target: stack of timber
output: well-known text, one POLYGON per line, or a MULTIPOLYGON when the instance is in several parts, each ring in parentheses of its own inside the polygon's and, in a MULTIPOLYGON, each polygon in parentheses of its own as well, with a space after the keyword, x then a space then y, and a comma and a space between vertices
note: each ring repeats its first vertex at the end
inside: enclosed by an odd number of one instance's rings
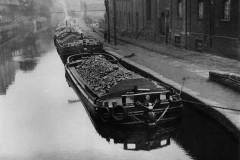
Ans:
POLYGON ((235 90, 240 91, 240 75, 238 74, 229 73, 225 72, 215 71, 210 71, 209 74, 209 79, 216 82, 223 84, 235 90))

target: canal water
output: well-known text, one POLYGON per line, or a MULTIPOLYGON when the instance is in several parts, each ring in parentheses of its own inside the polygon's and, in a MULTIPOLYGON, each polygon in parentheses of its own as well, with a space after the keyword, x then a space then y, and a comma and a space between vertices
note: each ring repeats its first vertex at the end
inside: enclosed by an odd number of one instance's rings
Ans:
POLYGON ((240 160, 240 153, 239 140, 236 135, 223 126, 218 122, 200 111, 196 110, 191 106, 186 106, 183 113, 181 122, 165 126, 160 126, 154 130, 141 130, 112 128, 104 126, 94 125, 88 116, 83 106, 71 88, 69 88, 64 75, 64 68, 52 43, 52 37, 50 33, 46 32, 36 35, 25 35, 20 38, 11 41, 1 47, 0 58, 0 160, 7 160, 99 160, 147 160, 145 159, 157 160, 161 159, 168 160, 240 160))

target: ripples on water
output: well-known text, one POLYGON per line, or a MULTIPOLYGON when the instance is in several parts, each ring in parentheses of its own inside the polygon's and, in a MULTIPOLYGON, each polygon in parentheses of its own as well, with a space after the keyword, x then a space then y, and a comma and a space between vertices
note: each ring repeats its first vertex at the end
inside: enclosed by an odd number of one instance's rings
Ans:
POLYGON ((13 41, 1 48, 0 73, 0 157, 7 160, 11 159, 48 160, 72 160, 87 159, 110 160, 134 159, 141 160, 150 159, 185 160, 189 159, 208 160, 239 160, 239 139, 227 129, 214 120, 199 111, 192 109, 190 105, 185 108, 181 122, 165 126, 160 126, 154 130, 141 130, 114 128, 101 125, 97 123, 92 123, 81 103, 78 100, 77 96, 67 84, 64 75, 64 68, 55 50, 52 45, 51 36, 44 35, 31 35, 18 41, 13 41))

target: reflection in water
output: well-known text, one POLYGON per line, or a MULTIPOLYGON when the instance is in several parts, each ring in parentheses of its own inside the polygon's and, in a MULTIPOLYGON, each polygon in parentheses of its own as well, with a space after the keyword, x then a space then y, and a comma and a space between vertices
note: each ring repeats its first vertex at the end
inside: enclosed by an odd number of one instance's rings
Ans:
POLYGON ((33 71, 37 65, 37 60, 33 59, 27 59, 23 61, 19 61, 19 64, 20 70, 27 72, 28 71, 33 71))
POLYGON ((8 88, 10 84, 14 81, 16 72, 16 68, 18 67, 16 63, 12 60, 11 54, 8 53, 11 53, 11 50, 9 50, 9 47, 2 47, 4 48, 0 48, 1 52, 0 53, 0 86, 0 95, 5 95, 8 88))
MULTIPOLYGON (((11 85, 14 80, 15 80, 16 68, 17 67, 15 63, 12 61, 7 61, 3 63, 0 62, 0 95, 5 95, 9 85, 11 85)), ((6 57, 1 57, 1 60, 5 58, 6 57)))
MULTIPOLYGON (((239 160, 240 156, 239 154, 240 148, 239 133, 233 133, 231 132, 214 119, 205 114, 201 111, 193 109, 192 106, 186 106, 183 114, 182 121, 178 123, 174 123, 166 125, 165 126, 161 125, 156 128, 152 129, 141 129, 117 128, 104 125, 93 121, 95 128, 99 134, 109 142, 113 141, 115 145, 116 144, 122 144, 125 150, 132 150, 136 151, 143 150, 149 151, 155 149, 160 150, 165 147, 171 147, 172 156, 177 151, 173 149, 176 144, 178 149, 179 148, 185 151, 192 159, 201 160, 239 160)), ((176 156, 175 159, 179 159, 176 156)))
POLYGON ((99 134, 109 142, 112 141, 116 144, 123 144, 124 151, 125 150, 131 150, 135 151, 142 150, 150 151, 151 150, 165 147, 170 145, 171 141, 171 137, 176 133, 178 125, 177 123, 170 124, 163 126, 165 125, 159 125, 158 127, 154 128, 140 128, 136 129, 118 128, 112 126, 108 126, 101 124, 99 124, 95 123, 95 128, 99 134))
POLYGON ((2 46, 0 46, 0 51, 1 49, 0 56, 0 95, 5 95, 9 86, 13 83, 15 79, 15 75, 18 69, 25 72, 34 70, 38 62, 37 61, 37 57, 40 57, 42 53, 43 53, 48 49, 50 44, 49 41, 44 41, 47 39, 42 37, 43 36, 48 36, 46 35, 40 35, 26 34, 22 34, 16 39, 14 39, 2 46), (47 47, 45 46, 48 45, 47 47))

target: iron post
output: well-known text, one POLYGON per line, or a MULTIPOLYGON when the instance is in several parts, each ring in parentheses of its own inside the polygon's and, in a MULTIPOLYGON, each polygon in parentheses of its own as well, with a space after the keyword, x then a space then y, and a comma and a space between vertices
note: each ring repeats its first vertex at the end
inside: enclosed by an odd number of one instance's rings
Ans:
POLYGON ((108 43, 110 43, 110 38, 111 40, 110 33, 110 21, 109 8, 109 0, 105 0, 105 5, 107 17, 107 26, 108 24, 107 31, 107 35, 108 43))
POLYGON ((113 19, 114 23, 113 21, 114 25, 114 45, 117 45, 117 34, 116 25, 117 21, 116 12, 116 0, 113 0, 113 19))

